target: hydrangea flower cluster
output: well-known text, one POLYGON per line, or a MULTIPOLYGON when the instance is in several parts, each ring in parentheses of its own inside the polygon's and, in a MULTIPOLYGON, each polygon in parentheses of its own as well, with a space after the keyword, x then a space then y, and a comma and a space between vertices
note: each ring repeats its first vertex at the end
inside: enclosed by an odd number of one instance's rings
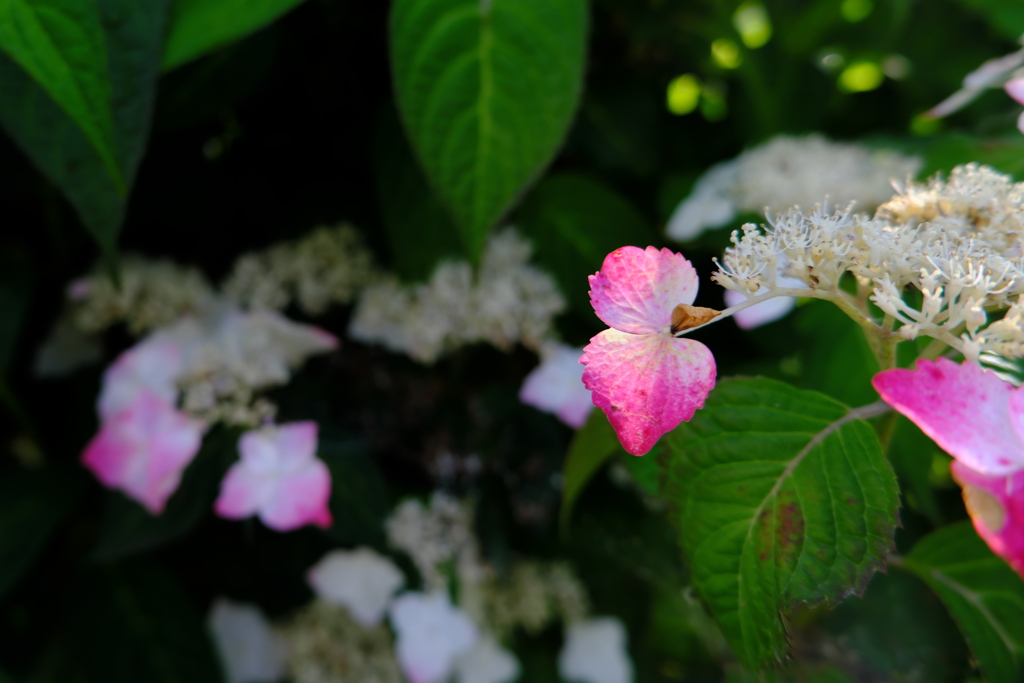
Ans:
POLYGON ((733 246, 727 250, 713 279, 726 288, 760 301, 782 294, 830 299, 884 340, 913 339, 922 335, 940 339, 975 361, 984 350, 1012 356, 1024 355, 1024 336, 1017 297, 1024 292, 1024 186, 986 167, 971 164, 955 168, 946 180, 937 177, 924 184, 908 183, 871 217, 846 210, 831 212, 819 206, 807 214, 795 208, 770 220, 770 225, 761 229, 749 223, 733 235, 733 246), (869 297, 887 315, 883 321, 875 320, 866 304, 869 297), (989 311, 1010 309, 1001 321, 987 326, 989 311), (808 289, 784 287, 779 274, 798 280, 808 289), (848 274, 855 280, 856 294, 849 294, 840 284, 848 274), (916 292, 916 299, 904 294, 908 288, 916 292))
POLYGON ((426 364, 433 363, 445 352, 467 344, 486 342, 506 351, 518 342, 537 350, 548 336, 555 316, 565 309, 565 301, 551 277, 528 263, 532 247, 511 228, 493 235, 487 245, 477 273, 468 262, 451 261, 440 264, 426 283, 405 286, 394 279, 385 279, 367 288, 361 296, 348 331, 354 339, 379 344, 426 364))
POLYGON ((951 465, 953 477, 963 488, 965 502, 977 531, 997 555, 1002 557, 1024 578, 1024 389, 1016 388, 993 373, 968 361, 958 365, 944 357, 935 361, 919 360, 915 370, 891 369, 876 375, 873 382, 883 399, 914 422, 941 447, 955 458, 951 465))
POLYGON ((693 240, 706 229, 724 225, 741 212, 779 211, 794 205, 809 207, 826 196, 839 206, 855 201, 863 210, 871 210, 891 197, 891 180, 917 175, 922 163, 919 158, 904 156, 889 150, 873 150, 858 144, 833 142, 819 135, 801 137, 780 136, 745 152, 735 159, 715 165, 698 180, 690 196, 679 204, 669 221, 667 235, 678 241, 693 240))

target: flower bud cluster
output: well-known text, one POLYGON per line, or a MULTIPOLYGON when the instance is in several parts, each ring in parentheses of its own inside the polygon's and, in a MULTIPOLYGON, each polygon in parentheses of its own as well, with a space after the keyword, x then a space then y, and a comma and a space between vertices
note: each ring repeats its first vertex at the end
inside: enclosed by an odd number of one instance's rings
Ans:
POLYGON ((727 250, 713 278, 724 287, 749 296, 765 295, 777 289, 776 273, 799 279, 811 289, 807 295, 835 300, 887 332, 894 328, 903 340, 923 335, 944 340, 975 360, 983 350, 1016 356, 1024 355, 1024 330, 1018 297, 1024 292, 1024 184, 1013 184, 1010 178, 982 165, 970 164, 953 169, 948 178, 898 186, 896 195, 878 208, 874 217, 820 206, 805 214, 796 207, 776 217, 761 229, 749 223, 733 235, 733 246, 727 250), (868 294, 887 319, 877 321, 867 305, 868 294), (840 284, 848 272, 856 284, 856 295, 840 284), (987 325, 992 314, 1009 309, 1002 321, 987 325))
POLYGON ((550 331, 554 317, 565 309, 565 301, 551 277, 528 262, 531 254, 530 244, 511 229, 495 234, 488 243, 477 273, 467 262, 444 262, 438 266, 426 283, 405 286, 394 279, 385 279, 368 287, 362 294, 349 329, 351 337, 366 342, 379 343, 394 351, 405 353, 421 363, 433 363, 444 352, 471 343, 486 342, 506 351, 518 342, 537 350, 550 331))

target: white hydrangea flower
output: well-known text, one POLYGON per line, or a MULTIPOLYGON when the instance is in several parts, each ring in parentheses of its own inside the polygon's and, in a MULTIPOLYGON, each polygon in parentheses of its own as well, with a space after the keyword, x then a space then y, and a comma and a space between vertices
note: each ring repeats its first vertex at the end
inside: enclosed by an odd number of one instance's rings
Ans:
POLYGON ((351 551, 333 551, 324 556, 307 574, 307 580, 318 597, 329 603, 346 607, 357 621, 367 626, 377 625, 381 622, 393 595, 404 584, 404 578, 400 570, 387 558, 368 548, 361 548, 351 551))
POLYGON ((633 683, 633 668, 626 646, 626 635, 624 627, 618 619, 607 617, 590 620, 572 625, 567 631, 566 640, 558 660, 559 672, 563 679, 577 683, 633 683))
MULTIPOLYGON (((784 317, 796 307, 796 297, 776 297, 739 311, 733 317, 740 329, 753 329, 784 317)), ((779 259, 779 266, 776 281, 777 286, 792 289, 802 289, 807 287, 800 279, 785 276, 785 259, 779 259)), ((747 296, 739 292, 727 289, 724 294, 725 304, 730 307, 735 306, 746 300, 747 296)))
MULTIPOLYGON (((433 495, 428 507, 416 499, 406 499, 397 506, 386 522, 388 541, 391 546, 408 554, 419 571, 426 586, 431 589, 442 589, 446 584, 440 566, 455 561, 460 569, 466 565, 477 565, 478 549, 472 531, 472 514, 469 506, 438 490, 433 495)), ((476 579, 469 572, 461 572, 460 580, 476 579)))
POLYGON ((408 592, 399 596, 392 604, 389 610, 390 622, 396 633, 396 653, 399 664, 411 683, 442 683, 452 674, 456 659, 470 650, 478 640, 476 625, 460 610, 452 606, 446 594, 441 592, 430 594, 408 592))
POLYGON ((285 678, 284 644, 276 637, 269 623, 259 609, 253 605, 233 602, 225 598, 218 598, 214 603, 208 618, 208 627, 213 637, 215 647, 225 671, 227 683, 272 683, 285 678))
POLYGON ((555 342, 547 342, 541 349, 541 364, 526 377, 519 393, 519 400, 544 412, 553 413, 566 424, 577 429, 582 427, 594 406, 591 393, 582 383, 582 375, 584 367, 579 361, 583 349, 555 342))
POLYGON ((735 159, 712 167, 695 185, 692 194, 680 203, 669 222, 667 236, 680 241, 692 240, 706 229, 723 225, 740 212, 761 212, 783 210, 792 206, 810 207, 827 196, 836 206, 856 202, 859 209, 872 210, 893 195, 891 180, 902 180, 917 173, 921 167, 920 159, 882 150, 875 151, 857 144, 833 142, 818 134, 801 137, 780 136, 745 152, 735 159))
POLYGON ((491 637, 486 636, 479 639, 476 645, 468 652, 459 658, 455 665, 455 683, 510 683, 518 679, 520 672, 520 665, 518 659, 509 651, 503 648, 491 637))

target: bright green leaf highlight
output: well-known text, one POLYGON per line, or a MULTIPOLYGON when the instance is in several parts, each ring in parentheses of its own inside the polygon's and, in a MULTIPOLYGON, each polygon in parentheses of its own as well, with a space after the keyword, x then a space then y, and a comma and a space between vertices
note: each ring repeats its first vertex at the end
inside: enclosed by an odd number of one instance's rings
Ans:
MULTIPOLYGON (((54 84, 38 78, 5 44, 10 59, 0 53, 0 78, 5 94, 0 100, 0 122, 33 163, 59 187, 75 209, 85 227, 112 258, 130 187, 146 145, 170 0, 50 0, 48 11, 39 13, 55 42, 66 47, 67 61, 49 67, 73 70, 76 75, 56 96, 52 91, 54 84), (84 112, 67 105, 76 85, 89 108, 84 112)), ((41 61, 53 52, 36 45, 33 59, 41 61)), ((26 0, 7 0, 6 12, 26 0)), ((0 42, 9 39, 0 28, 0 42)), ((41 9, 42 1, 32 5, 41 9)))
POLYGON ((723 38, 714 40, 711 45, 711 54, 712 58, 717 65, 724 69, 734 69, 739 67, 742 63, 742 55, 738 46, 734 41, 723 38))
POLYGON ((880 66, 873 62, 860 61, 852 64, 845 68, 841 73, 838 80, 839 88, 847 92, 864 92, 873 90, 880 86, 884 79, 884 74, 880 66))
POLYGON ((993 554, 975 532, 970 522, 964 521, 935 531, 918 543, 900 564, 926 582, 940 598, 960 627, 989 683, 1018 683, 1024 679, 1024 581, 1002 560, 993 554))
POLYGON ((116 160, 113 117, 111 109, 111 86, 107 70, 107 47, 98 3, 79 0, 0 0, 0 48, 41 86, 49 96, 78 126, 100 158, 116 189, 123 195, 126 183, 123 172, 116 160))
POLYGON ((768 14, 764 6, 757 2, 744 2, 736 11, 733 16, 733 24, 739 34, 744 45, 750 49, 756 49, 764 45, 770 40, 772 33, 772 25, 768 14))
POLYGON ((161 65, 165 71, 170 70, 239 39, 269 24, 305 0, 176 0, 169 33, 161 65))
POLYGON ((623 452, 615 432, 601 410, 593 410, 582 428, 578 431, 570 445, 563 469, 562 502, 560 513, 560 523, 563 534, 567 534, 573 506, 586 484, 598 470, 602 464, 618 452, 623 452))
POLYGON ((844 19, 851 23, 857 23, 867 18, 871 13, 873 9, 873 0, 843 0, 841 7, 841 13, 844 19))
POLYGON ((481 254, 489 230, 497 223, 529 183, 553 157, 565 135, 581 95, 588 6, 581 0, 399 0, 393 4, 391 20, 391 56, 399 109, 414 148, 433 187, 452 212, 467 251, 474 260, 481 254))
POLYGON ((678 427, 667 440, 665 493, 678 505, 678 523, 683 547, 692 568, 694 585, 741 660, 754 670, 785 660, 786 640, 782 618, 795 603, 836 602, 849 594, 861 592, 892 549, 899 497, 895 478, 871 426, 855 418, 873 411, 853 412, 825 396, 766 379, 722 380, 693 420, 678 427))
POLYGON ((676 115, 685 115, 695 110, 699 104, 701 91, 701 84, 699 78, 693 74, 683 74, 670 81, 666 93, 666 104, 669 111, 676 115))

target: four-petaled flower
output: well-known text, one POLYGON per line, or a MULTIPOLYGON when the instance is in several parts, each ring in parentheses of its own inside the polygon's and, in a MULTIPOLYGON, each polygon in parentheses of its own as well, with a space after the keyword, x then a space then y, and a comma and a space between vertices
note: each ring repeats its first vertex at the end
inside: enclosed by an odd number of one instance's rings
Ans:
POLYGON ((919 360, 915 370, 894 369, 877 374, 872 382, 884 400, 910 419, 940 446, 956 459, 951 464, 952 475, 963 486, 965 502, 976 529, 996 554, 1002 557, 1024 577, 1024 388, 1016 388, 993 373, 967 361, 960 365, 941 357, 937 361, 919 360))
POLYGON ((698 288, 698 278, 690 262, 681 255, 670 250, 627 246, 610 253, 605 259, 600 271, 589 277, 591 302, 599 318, 611 327, 592 338, 580 360, 586 367, 583 374, 584 385, 593 392, 593 403, 604 411, 626 450, 635 456, 647 453, 661 436, 690 418, 700 408, 715 382, 716 370, 714 359, 709 349, 699 342, 673 336, 678 330, 700 324, 718 312, 691 307, 698 288), (692 322, 682 323, 683 318, 694 318, 692 322))
POLYGON ((247 431, 239 440, 240 461, 231 467, 222 481, 220 494, 215 504, 217 515, 235 520, 258 514, 265 526, 278 531, 287 531, 311 524, 326 528, 333 522, 328 506, 332 480, 327 466, 315 456, 317 445, 317 422, 305 421, 247 431))

